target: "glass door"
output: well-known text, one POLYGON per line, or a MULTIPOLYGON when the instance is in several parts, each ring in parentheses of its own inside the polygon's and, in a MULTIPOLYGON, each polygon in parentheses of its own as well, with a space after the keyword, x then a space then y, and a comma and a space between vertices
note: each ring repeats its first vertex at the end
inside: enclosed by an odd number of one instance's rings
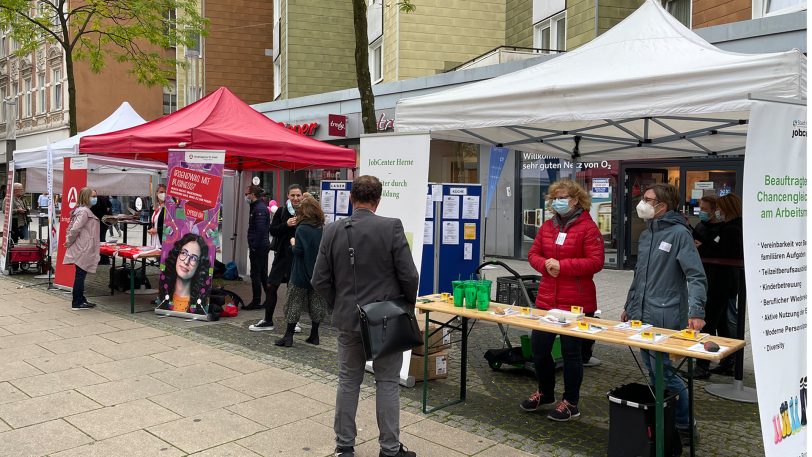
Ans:
POLYGON ((731 193, 741 194, 741 185, 742 171, 740 165, 725 163, 713 163, 700 166, 683 167, 684 176, 683 181, 685 185, 681 190, 684 204, 684 213, 693 227, 698 223, 699 203, 700 199, 706 196, 710 196, 718 198, 731 193))
POLYGON ((626 185, 625 199, 626 217, 625 258, 624 267, 633 268, 636 263, 639 236, 646 227, 645 222, 637 216, 636 209, 647 187, 657 183, 669 183, 669 174, 679 173, 679 167, 673 167, 673 170, 669 168, 634 168, 626 169, 625 181, 626 185))

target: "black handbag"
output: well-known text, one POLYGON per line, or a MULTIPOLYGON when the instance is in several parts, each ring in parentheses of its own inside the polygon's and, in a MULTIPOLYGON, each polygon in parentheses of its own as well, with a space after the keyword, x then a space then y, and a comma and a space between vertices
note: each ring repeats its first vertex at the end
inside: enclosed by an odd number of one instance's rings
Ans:
POLYGON ((407 351, 423 344, 422 338, 414 312, 415 304, 411 303, 402 296, 387 300, 362 305, 358 303, 357 288, 357 280, 355 272, 355 252, 351 242, 350 233, 352 222, 348 217, 344 225, 347 231, 350 261, 353 273, 355 299, 359 314, 362 340, 366 361, 375 360, 384 356, 407 351))

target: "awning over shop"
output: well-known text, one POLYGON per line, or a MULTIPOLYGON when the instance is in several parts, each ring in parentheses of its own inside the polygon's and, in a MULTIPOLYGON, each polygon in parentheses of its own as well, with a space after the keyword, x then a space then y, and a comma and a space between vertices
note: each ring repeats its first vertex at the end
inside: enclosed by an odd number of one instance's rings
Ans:
POLYGON ((806 57, 799 51, 754 55, 725 52, 711 45, 685 27, 653 0, 647 0, 640 8, 616 26, 590 42, 572 51, 538 65, 506 75, 428 95, 399 100, 396 110, 396 129, 401 132, 431 131, 433 138, 497 145, 580 161, 615 159, 702 156, 722 156, 726 154, 743 154, 750 106, 749 96, 775 98, 806 98, 806 57))
POLYGON ((138 160, 154 160, 166 162, 168 149, 205 149, 226 151, 226 168, 237 170, 300 169, 311 168, 351 168, 356 166, 356 154, 354 150, 323 143, 292 131, 261 114, 246 104, 226 88, 222 87, 216 91, 179 111, 139 126, 116 132, 82 138, 80 144, 80 153, 138 160))

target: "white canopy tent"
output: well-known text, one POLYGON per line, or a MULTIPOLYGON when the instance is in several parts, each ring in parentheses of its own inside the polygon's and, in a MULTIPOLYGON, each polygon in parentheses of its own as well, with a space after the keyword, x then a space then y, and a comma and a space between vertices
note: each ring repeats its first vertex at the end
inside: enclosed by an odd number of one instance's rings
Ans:
MULTIPOLYGON (((88 185, 96 189, 100 194, 130 196, 142 196, 149 192, 150 178, 159 176, 166 168, 165 164, 152 161, 140 161, 93 156, 88 158, 88 185)), ((54 187, 57 192, 62 188, 62 170, 64 157, 78 154, 78 145, 81 138, 88 135, 94 135, 116 131, 140 125, 146 122, 141 116, 137 114, 128 102, 123 102, 111 115, 94 126, 69 138, 50 144, 53 155, 54 187)), ((14 151, 13 155, 15 169, 26 169, 26 192, 46 192, 47 144, 40 147, 14 151)))
POLYGON ((798 50, 779 53, 751 55, 723 51, 711 45, 685 27, 653 0, 647 0, 642 6, 618 25, 581 47, 538 65, 506 75, 428 95, 400 100, 396 108, 396 129, 400 132, 430 131, 433 138, 497 145, 578 161, 704 156, 743 155, 750 105, 749 95, 774 98, 806 98, 806 57, 798 50))

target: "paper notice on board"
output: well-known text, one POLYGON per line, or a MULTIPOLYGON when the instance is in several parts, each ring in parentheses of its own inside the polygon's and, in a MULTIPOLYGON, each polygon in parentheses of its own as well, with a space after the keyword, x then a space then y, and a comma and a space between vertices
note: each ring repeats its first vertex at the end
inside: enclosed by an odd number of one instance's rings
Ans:
POLYGON ((335 191, 331 190, 322 190, 321 195, 321 206, 324 213, 334 213, 335 195, 335 191))
POLYGON ((433 205, 432 196, 427 194, 426 199, 425 218, 428 219, 432 219, 433 217, 433 205))
POLYGON ((473 258, 473 247, 472 243, 464 243, 464 260, 472 260, 473 258))
POLYGON ((691 199, 694 200, 698 200, 702 198, 703 196, 703 190, 701 189, 694 189, 692 190, 691 191, 691 199))
POLYGON ((464 196, 463 200, 462 219, 479 219, 480 196, 464 196))
POLYGON ((442 240, 442 244, 447 245, 459 245, 459 221, 443 221, 442 240))
POLYGON ((463 238, 466 240, 475 240, 476 238, 476 223, 464 223, 464 234, 463 238))
POLYGON ((425 221, 424 228, 424 236, 423 240, 424 244, 429 245, 433 245, 434 225, 434 221, 425 221))
POLYGON ((349 214, 350 196, 350 191, 343 190, 339 190, 337 193, 336 208, 335 212, 342 214, 349 214))
POLYGON ((324 214, 325 218, 325 224, 327 224, 331 223, 335 221, 335 214, 331 213, 326 213, 324 214))
POLYGON ((432 186, 431 184, 432 193, 432 197, 433 201, 442 201, 442 185, 440 184, 433 184, 432 186))
POLYGON ((459 206, 460 202, 460 196, 447 195, 443 197, 443 219, 459 219, 460 215, 460 210, 459 206))

